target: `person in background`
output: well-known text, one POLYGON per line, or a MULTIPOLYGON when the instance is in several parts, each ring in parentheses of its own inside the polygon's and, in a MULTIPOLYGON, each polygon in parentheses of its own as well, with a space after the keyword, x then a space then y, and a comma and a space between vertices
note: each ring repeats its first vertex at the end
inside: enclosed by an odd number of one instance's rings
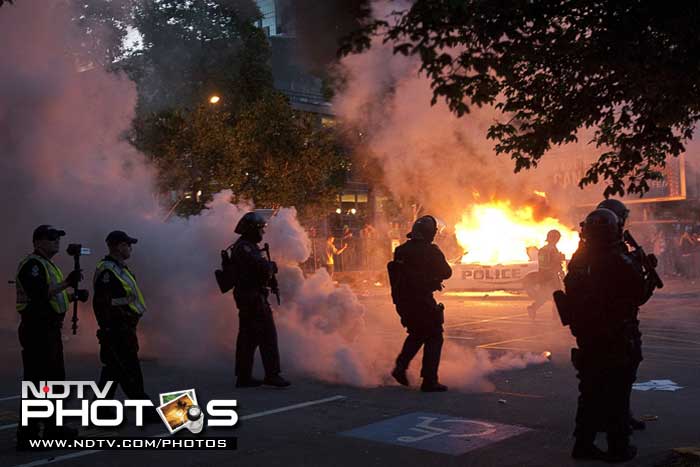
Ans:
POLYGON ((332 280, 334 274, 335 268, 335 256, 339 256, 347 249, 348 245, 344 244, 340 249, 337 249, 335 245, 335 238, 332 234, 327 237, 325 252, 325 268, 332 280))

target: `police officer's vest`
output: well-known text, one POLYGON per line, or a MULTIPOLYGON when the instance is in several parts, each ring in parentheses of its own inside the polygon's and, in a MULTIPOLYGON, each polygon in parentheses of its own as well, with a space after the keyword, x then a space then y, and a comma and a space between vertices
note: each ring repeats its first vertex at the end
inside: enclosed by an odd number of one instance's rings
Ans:
MULTIPOLYGON (((17 272, 16 283, 16 291, 17 295, 16 302, 16 308, 18 312, 22 312, 30 305, 30 300, 23 287, 19 277, 20 272, 27 262, 31 260, 35 260, 40 264, 47 281, 49 288, 56 286, 64 280, 61 270, 49 260, 39 255, 31 254, 20 262, 17 272)), ((69 297, 67 292, 64 290, 50 297, 49 302, 51 307, 55 313, 61 315, 67 312, 69 304, 69 297)))
POLYGON ((98 262, 93 284, 95 284, 101 274, 105 271, 111 271, 120 282, 126 294, 125 297, 111 299, 111 306, 127 306, 136 314, 140 316, 146 312, 146 305, 142 294, 133 275, 125 268, 112 261, 106 260, 102 260, 98 262))

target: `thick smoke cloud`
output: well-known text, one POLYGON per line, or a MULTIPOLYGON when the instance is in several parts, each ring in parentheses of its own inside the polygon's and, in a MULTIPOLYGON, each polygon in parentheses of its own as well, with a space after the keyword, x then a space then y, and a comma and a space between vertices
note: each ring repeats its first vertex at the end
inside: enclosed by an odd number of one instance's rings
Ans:
MULTIPOLYGON (((566 218, 574 200, 570 196, 572 192, 581 197, 575 186, 582 173, 576 173, 568 182, 570 186, 563 187, 562 177, 554 175, 562 171, 562 163, 585 154, 589 161, 595 160, 595 148, 586 143, 591 139, 582 134, 579 143, 557 148, 557 155, 548 155, 538 169, 514 173, 514 162, 506 155, 497 156, 494 149, 495 141, 486 139, 487 130, 494 122, 509 119, 491 106, 472 107, 470 113, 461 118, 455 116, 441 98, 431 106, 432 91, 429 79, 420 72, 420 57, 393 54, 392 43, 384 44, 381 38, 376 38, 370 50, 365 53, 344 57, 337 71, 345 80, 345 86, 335 97, 334 106, 342 120, 356 125, 362 133, 367 147, 383 168, 384 180, 392 195, 401 198, 414 198, 440 217, 455 224, 463 210, 473 202, 492 198, 512 200, 515 205, 532 204, 534 190, 547 192, 550 204, 542 214, 566 218)), ((391 20, 391 12, 409 7, 411 2, 375 1, 372 5, 374 18, 391 20)), ((598 199, 603 188, 595 187, 591 199, 598 199)))
MULTIPOLYGON (((213 270, 219 263, 219 251, 234 240, 233 227, 250 206, 230 204, 230 193, 219 193, 203 214, 186 219, 168 218, 155 194, 152 169, 123 137, 133 117, 136 98, 134 85, 125 77, 96 68, 80 73, 73 53, 82 41, 66 2, 23 1, 0 12, 0 183, 4 189, 0 204, 6 225, 0 233, 0 269, 6 278, 13 278, 18 260, 31 250, 31 232, 38 224, 50 223, 67 230, 69 242, 79 242, 92 248, 95 254, 82 259, 88 285, 97 260, 105 253, 104 238, 111 229, 122 229, 140 239, 129 262, 142 285, 149 310, 141 325, 142 353, 177 359, 192 358, 200 364, 214 361, 217 355, 232 353, 237 324, 231 295, 220 295, 213 279, 213 270)), ((349 287, 336 287, 323 270, 305 279, 297 265, 309 256, 309 241, 292 208, 281 210, 270 222, 266 239, 279 266, 283 305, 275 310, 285 371, 342 383, 365 385, 384 384, 396 349, 387 343, 402 337, 399 327, 391 339, 364 329, 364 307, 349 287)), ((482 354, 474 354, 455 346, 445 347, 445 381, 464 388, 487 389, 486 375, 501 368, 482 354)), ((65 343, 68 354, 80 351, 96 355, 97 350, 91 306, 81 305, 81 330, 78 338, 65 343)), ((13 310, 14 288, 6 287, 0 293, 6 310, 0 324, 9 329, 19 320, 13 310)), ((71 268, 71 260, 63 252, 55 259, 65 272, 71 268)), ((511 361, 506 367, 523 366, 531 359, 511 361)))

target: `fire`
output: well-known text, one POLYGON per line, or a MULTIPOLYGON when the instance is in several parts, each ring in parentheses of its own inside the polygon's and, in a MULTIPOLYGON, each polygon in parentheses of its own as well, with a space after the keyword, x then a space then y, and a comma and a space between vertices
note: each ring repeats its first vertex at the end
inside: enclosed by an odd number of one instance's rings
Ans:
POLYGON ((555 218, 548 217, 538 221, 533 218, 533 207, 513 208, 508 201, 496 201, 487 203, 474 205, 462 215, 462 220, 455 227, 457 241, 466 253, 462 258, 462 263, 501 264, 510 264, 530 261, 526 249, 533 246, 539 248, 544 245, 548 230, 557 229, 562 235, 557 247, 569 259, 577 247, 579 240, 578 233, 570 229, 555 218))

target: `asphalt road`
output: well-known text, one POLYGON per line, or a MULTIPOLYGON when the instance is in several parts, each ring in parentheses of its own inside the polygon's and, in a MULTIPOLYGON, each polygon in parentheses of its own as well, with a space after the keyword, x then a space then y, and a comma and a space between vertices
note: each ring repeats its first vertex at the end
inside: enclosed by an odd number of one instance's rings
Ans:
MULTIPOLYGON (((485 392, 459 388, 442 394, 426 394, 392 384, 366 388, 330 384, 295 375, 293 387, 281 390, 263 388, 234 390, 231 377, 221 378, 222 373, 231 372, 232 360, 196 366, 150 359, 144 360, 144 371, 151 390, 178 388, 185 374, 188 381, 196 381, 199 398, 237 398, 241 420, 236 427, 207 432, 214 436, 238 436, 237 451, 75 451, 19 452, 14 451, 14 429, 19 405, 17 383, 21 370, 14 330, 0 331, 3 354, 7 356, 0 372, 0 466, 61 465, 171 465, 184 466, 225 465, 391 466, 395 465, 484 466, 557 466, 578 465, 569 458, 577 390, 575 376, 567 357, 573 342, 568 330, 552 319, 548 304, 542 309, 534 323, 528 318, 523 297, 483 297, 446 295, 441 298, 447 307, 445 333, 449 343, 474 350, 493 359, 539 355, 546 351, 552 352, 552 361, 493 373, 487 377, 494 385, 485 392)), ((638 381, 669 379, 683 388, 676 391, 633 391, 633 410, 638 416, 653 415, 659 419, 648 423, 648 429, 633 436, 640 455, 628 465, 658 465, 673 447, 700 445, 700 371, 700 331, 699 288, 692 284, 671 284, 643 308, 644 358, 638 381)), ((394 336, 386 342, 398 351, 397 322, 385 290, 375 289, 360 298, 367 307, 367 320, 377 324, 369 331, 394 336)), ((126 427, 116 432, 93 428, 81 434, 95 437, 163 435, 164 426, 156 424, 144 428, 126 427)), ((94 358, 69 354, 65 357, 73 379, 94 379, 95 372, 94 358)))

